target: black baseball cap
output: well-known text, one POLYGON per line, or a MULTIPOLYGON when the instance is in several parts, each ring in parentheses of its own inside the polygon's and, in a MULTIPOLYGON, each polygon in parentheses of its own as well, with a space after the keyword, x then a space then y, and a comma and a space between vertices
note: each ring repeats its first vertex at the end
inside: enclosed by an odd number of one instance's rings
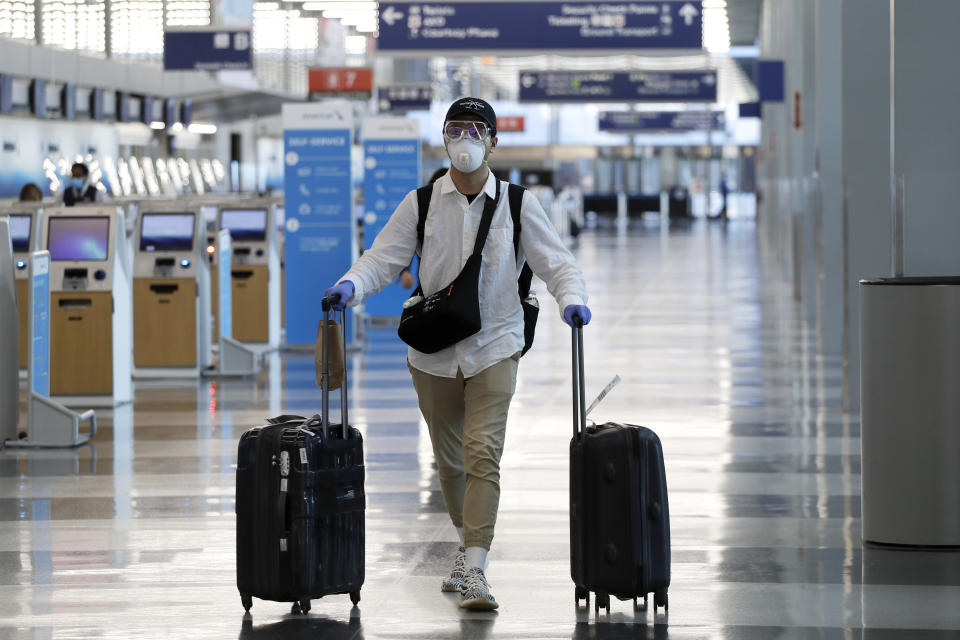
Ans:
POLYGON ((469 97, 465 97, 457 100, 452 104, 448 110, 445 118, 445 122, 455 119, 464 114, 469 114, 479 116, 489 127, 492 135, 495 135, 497 130, 497 117, 491 105, 482 99, 469 97))

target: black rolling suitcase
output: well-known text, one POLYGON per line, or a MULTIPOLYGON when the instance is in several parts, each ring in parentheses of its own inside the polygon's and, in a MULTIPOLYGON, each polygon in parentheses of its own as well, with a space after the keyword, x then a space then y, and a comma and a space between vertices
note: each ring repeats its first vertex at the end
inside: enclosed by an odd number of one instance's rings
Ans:
POLYGON ((576 604, 585 599, 588 607, 591 590, 595 593, 595 611, 604 606, 609 614, 611 594, 622 600, 633 599, 635 609, 646 610, 649 592, 654 594, 654 606, 667 608, 670 579, 670 538, 667 494, 663 455, 660 440, 654 432, 644 427, 612 423, 586 428, 584 393, 582 328, 573 329, 574 433, 570 446, 571 575, 574 583, 576 604), (643 607, 638 607, 637 598, 643 598, 643 607))
MULTIPOLYGON (((322 415, 305 418, 297 416, 280 416, 244 433, 239 442, 236 492, 237 538, 237 584, 244 608, 249 612, 253 598, 294 603, 293 612, 306 614, 310 608, 310 600, 333 594, 349 594, 353 603, 359 602, 365 567, 365 503, 363 446, 361 433, 348 425, 346 372, 341 387, 341 424, 329 424, 329 381, 327 343, 324 339, 322 375, 322 415)), ((324 322, 330 318, 329 300, 323 299, 324 322)))

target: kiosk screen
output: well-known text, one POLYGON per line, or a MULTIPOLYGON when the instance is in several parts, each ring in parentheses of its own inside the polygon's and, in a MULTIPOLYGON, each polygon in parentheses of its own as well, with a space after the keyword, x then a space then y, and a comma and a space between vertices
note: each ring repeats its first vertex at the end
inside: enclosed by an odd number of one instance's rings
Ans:
POLYGON ((265 240, 267 210, 223 210, 221 214, 221 228, 229 230, 233 241, 261 241, 265 240))
POLYGON ((48 249, 52 261, 106 261, 108 254, 109 232, 110 217, 82 217, 64 216, 64 217, 49 217, 48 249))
POLYGON ((140 246, 140 250, 145 252, 164 251, 191 251, 193 246, 194 226, 195 217, 193 213, 146 213, 142 215, 140 246))
POLYGON ((9 215, 12 246, 14 253, 25 253, 30 251, 31 216, 27 215, 9 215))

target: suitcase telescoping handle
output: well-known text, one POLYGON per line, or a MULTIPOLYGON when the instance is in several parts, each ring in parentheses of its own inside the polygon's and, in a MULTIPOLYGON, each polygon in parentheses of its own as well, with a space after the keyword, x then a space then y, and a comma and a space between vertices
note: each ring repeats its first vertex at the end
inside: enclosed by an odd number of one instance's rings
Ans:
MULTIPOLYGON (((329 349, 328 330, 332 306, 336 299, 333 295, 322 299, 323 320, 322 363, 321 375, 322 391, 322 430, 323 438, 326 442, 328 436, 329 416, 329 349)), ((346 310, 344 309, 340 314, 341 341, 343 350, 343 379, 341 383, 341 422, 343 439, 349 437, 347 385, 347 368, 346 323, 346 310)))
POLYGON ((584 368, 582 320, 575 318, 572 330, 572 367, 573 389, 573 433, 574 439, 583 434, 586 427, 586 414, 584 368))

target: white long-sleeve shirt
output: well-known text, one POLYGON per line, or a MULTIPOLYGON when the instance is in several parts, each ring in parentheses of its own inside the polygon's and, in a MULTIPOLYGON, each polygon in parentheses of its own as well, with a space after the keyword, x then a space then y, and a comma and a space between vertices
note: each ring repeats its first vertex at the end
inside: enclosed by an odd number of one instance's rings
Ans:
MULTIPOLYGON (((425 354, 410 347, 407 359, 414 368, 435 376, 454 378, 459 367, 465 377, 470 377, 522 350, 524 343, 522 309, 517 291, 517 280, 525 259, 559 304, 561 311, 568 305, 585 305, 587 300, 585 283, 572 255, 565 246, 536 197, 525 191, 520 214, 521 228, 519 260, 514 256, 513 223, 509 208, 506 182, 501 182, 500 195, 483 252, 479 293, 482 328, 478 333, 434 354, 425 354)), ((449 174, 436 181, 426 219, 419 275, 425 297, 443 288, 457 277, 473 250, 486 196, 493 199, 496 189, 495 176, 490 172, 482 192, 471 202, 457 190, 449 174)), ((349 303, 352 307, 391 283, 410 262, 417 248, 418 203, 416 191, 411 191, 401 202, 372 245, 341 279, 353 281, 355 292, 349 303)))

